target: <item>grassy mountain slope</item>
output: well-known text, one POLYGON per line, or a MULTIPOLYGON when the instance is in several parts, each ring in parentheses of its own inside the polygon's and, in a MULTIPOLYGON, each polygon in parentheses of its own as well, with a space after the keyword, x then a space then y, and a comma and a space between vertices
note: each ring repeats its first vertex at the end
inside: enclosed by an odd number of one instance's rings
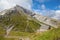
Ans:
POLYGON ((40 24, 34 21, 33 18, 30 17, 26 14, 20 11, 16 11, 14 10, 10 12, 9 9, 4 16, 1 16, 0 20, 1 22, 0 23, 4 25, 1 25, 6 28, 7 27, 11 24, 15 26, 13 29, 15 31, 16 31, 29 32, 35 32, 40 26, 40 24))
MULTIPOLYGON (((4 35, 6 35, 6 30, 12 26, 8 26, 10 25, 14 25, 14 27, 10 32, 8 36, 14 36, 18 37, 16 36, 28 37, 32 40, 56 40, 60 39, 60 28, 47 31, 48 32, 44 32, 40 34, 41 33, 36 33, 37 29, 40 29, 41 23, 43 24, 43 23, 38 21, 30 16, 31 14, 30 15, 26 14, 27 13, 23 11, 23 9, 18 8, 20 7, 16 8, 16 7, 12 10, 10 9, 6 11, 6 13, 4 15, 0 16, 0 40, 18 40, 20 39, 12 38, 4 38, 4 35)), ((30 13, 29 11, 28 13, 30 13)), ((25 9, 24 8, 24 10, 25 10, 25 9)))
POLYGON ((45 32, 41 34, 34 35, 31 40, 60 40, 60 28, 56 28, 58 29, 55 29, 45 32))
POLYGON ((16 40, 13 38, 8 39, 10 38, 4 38, 4 37, 6 34, 7 27, 8 28, 12 27, 8 25, 14 25, 14 27, 10 33, 8 34, 11 36, 27 36, 31 34, 29 33, 33 33, 37 31, 36 30, 40 28, 40 24, 38 23, 36 19, 34 19, 27 14, 20 10, 21 11, 19 11, 15 9, 16 10, 7 10, 5 14, 4 15, 0 15, 0 40, 16 40))

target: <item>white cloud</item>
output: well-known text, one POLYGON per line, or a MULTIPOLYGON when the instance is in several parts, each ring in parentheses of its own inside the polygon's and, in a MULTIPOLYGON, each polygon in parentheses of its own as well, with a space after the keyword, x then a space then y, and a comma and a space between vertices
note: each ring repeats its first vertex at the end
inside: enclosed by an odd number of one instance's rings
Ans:
POLYGON ((57 7, 60 8, 60 5, 57 7))
POLYGON ((44 9, 46 8, 44 4, 42 4, 41 7, 41 9, 45 10, 44 9))
POLYGON ((35 13, 45 16, 51 17, 51 18, 55 19, 60 20, 60 10, 35 10, 35 13))
POLYGON ((60 20, 60 10, 56 10, 55 12, 55 16, 53 18, 60 20))
POLYGON ((0 0, 0 10, 2 10, 15 6, 17 4, 26 8, 30 10, 31 10, 32 2, 32 0, 0 0))
POLYGON ((37 14, 41 14, 40 11, 41 10, 35 10, 33 11, 37 14))
POLYGON ((45 10, 46 8, 45 4, 40 4, 42 5, 39 5, 36 7, 42 10, 45 10))
POLYGON ((6 0, 0 0, 0 9, 3 10, 11 7, 15 5, 16 4, 12 4, 10 3, 6 0))
POLYGON ((50 17, 54 19, 60 20, 60 10, 35 10, 35 13, 37 13, 41 15, 50 17))
POLYGON ((58 9, 56 8, 60 9, 60 5, 56 6, 55 9, 58 9))

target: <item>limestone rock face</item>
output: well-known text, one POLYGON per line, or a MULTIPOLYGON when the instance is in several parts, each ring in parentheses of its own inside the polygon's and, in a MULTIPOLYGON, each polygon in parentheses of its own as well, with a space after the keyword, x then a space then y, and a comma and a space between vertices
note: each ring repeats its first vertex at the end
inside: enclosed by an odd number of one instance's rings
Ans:
POLYGON ((51 29, 51 26, 43 24, 42 23, 40 29, 37 30, 37 32, 43 32, 48 30, 51 29))
POLYGON ((39 21, 46 24, 51 26, 55 28, 58 28, 60 26, 60 22, 54 19, 43 16, 42 16, 38 14, 37 14, 33 16, 35 18, 39 21))

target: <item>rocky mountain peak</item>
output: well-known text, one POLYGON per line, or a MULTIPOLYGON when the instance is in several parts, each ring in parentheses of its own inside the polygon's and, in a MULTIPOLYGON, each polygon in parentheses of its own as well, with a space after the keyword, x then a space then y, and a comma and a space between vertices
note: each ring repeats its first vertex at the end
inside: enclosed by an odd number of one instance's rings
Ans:
POLYGON ((29 10, 22 7, 18 5, 15 6, 15 7, 5 10, 1 12, 0 11, 0 15, 4 15, 6 13, 7 14, 18 13, 18 12, 22 14, 22 13, 30 15, 31 17, 36 19, 41 22, 50 26, 52 26, 56 28, 59 26, 60 26, 60 22, 57 20, 47 17, 37 14, 29 10))

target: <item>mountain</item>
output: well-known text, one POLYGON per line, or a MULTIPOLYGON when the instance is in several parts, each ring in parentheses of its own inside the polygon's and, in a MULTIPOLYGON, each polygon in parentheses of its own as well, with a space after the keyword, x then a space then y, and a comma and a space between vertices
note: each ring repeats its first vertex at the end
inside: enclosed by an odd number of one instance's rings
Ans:
POLYGON ((41 14, 37 14, 29 10, 22 7, 18 5, 15 6, 15 7, 8 9, 5 10, 0 12, 0 25, 4 27, 2 28, 5 28, 5 30, 9 29, 11 26, 12 25, 16 26, 11 30, 16 30, 25 32, 26 31, 31 32, 35 32, 38 31, 36 32, 45 31, 52 28, 52 27, 57 28, 60 26, 60 21, 58 21, 54 19, 40 15, 41 14), (10 26, 9 27, 9 25, 10 25, 10 26))
POLYGON ((36 19, 35 19, 30 16, 34 14, 30 11, 29 11, 26 9, 20 6, 16 5, 16 6, 7 10, 5 10, 1 12, 0 13, 1 14, 0 17, 0 24, 2 28, 3 26, 4 31, 5 29, 8 35, 9 31, 12 31, 10 30, 14 31, 25 32, 29 32, 30 33, 34 32, 38 29, 40 28, 40 24, 38 23, 36 19), (13 26, 14 26, 14 27, 13 28, 13 26))
MULTIPOLYGON (((60 21, 57 20, 55 19, 52 19, 52 18, 46 17, 39 14, 35 13, 33 11, 26 9, 18 5, 16 5, 15 7, 9 9, 6 9, 0 12, 0 39, 4 40, 4 38, 3 37, 8 38, 6 40, 10 40, 10 38, 12 38, 11 40, 13 40, 14 37, 14 40, 16 40, 17 39, 18 40, 19 37, 19 40, 31 40, 29 39, 31 36, 32 40, 34 39, 35 40, 35 38, 39 38, 39 40, 40 40, 40 37, 42 36, 43 39, 43 38, 48 36, 49 37, 49 35, 51 35, 52 34, 53 37, 55 34, 53 35, 53 33, 57 33, 54 30, 56 30, 55 28, 57 28, 58 30, 57 31, 59 34, 60 32, 58 28, 60 27, 60 21), (40 32, 48 31, 48 30, 52 29, 52 31, 51 32, 50 31, 44 34, 44 35, 40 35, 35 33, 40 33, 40 32), (47 36, 46 36, 47 33, 47 36), (50 34, 50 33, 52 33, 50 34), (54 29, 54 30, 53 30, 54 29), (45 35, 45 36, 44 35, 45 35), (44 37, 43 37, 44 36, 44 37), (26 38, 27 37, 27 38, 26 38), (20 39, 21 38, 21 39, 20 39)), ((51 36, 50 36, 51 37, 51 36)), ((43 40, 44 40, 44 39, 43 40)))

